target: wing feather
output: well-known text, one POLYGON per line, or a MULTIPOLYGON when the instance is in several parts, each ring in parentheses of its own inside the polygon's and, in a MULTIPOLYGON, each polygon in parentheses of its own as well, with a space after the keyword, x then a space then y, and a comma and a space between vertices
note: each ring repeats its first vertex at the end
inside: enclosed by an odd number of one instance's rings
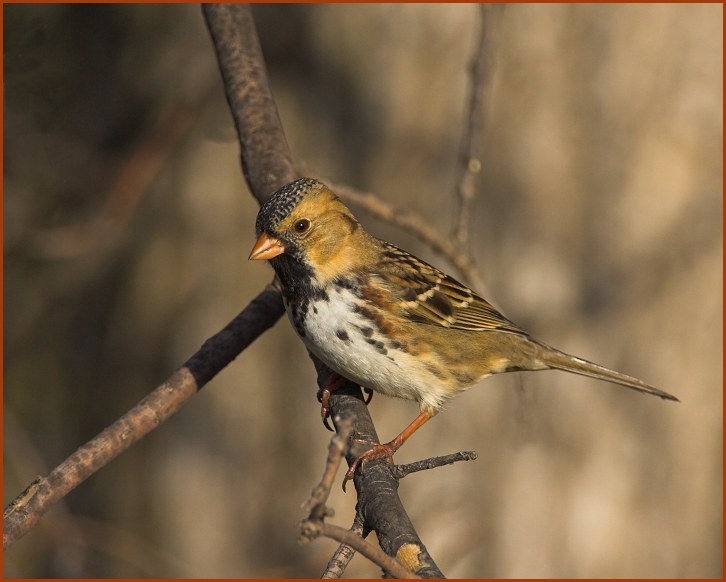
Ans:
POLYGON ((382 258, 374 274, 379 284, 385 287, 388 293, 395 297, 396 302, 391 308, 398 308, 399 314, 416 322, 456 329, 475 331, 500 331, 528 335, 505 317, 488 302, 461 283, 425 262, 389 243, 382 242, 383 246, 382 258))

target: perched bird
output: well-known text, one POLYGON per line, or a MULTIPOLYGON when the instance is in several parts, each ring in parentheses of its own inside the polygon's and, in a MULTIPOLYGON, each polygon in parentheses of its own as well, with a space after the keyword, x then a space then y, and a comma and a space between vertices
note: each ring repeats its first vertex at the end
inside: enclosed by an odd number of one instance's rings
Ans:
POLYGON ((294 328, 308 349, 340 376, 385 395, 418 401, 421 413, 391 442, 374 446, 358 458, 345 475, 344 486, 361 462, 391 455, 450 399, 488 375, 506 372, 557 369, 611 382, 677 402, 677 398, 640 380, 565 353, 536 340, 466 286, 409 253, 367 233, 340 199, 323 182, 303 177, 278 190, 262 205, 256 220, 257 241, 250 254, 250 260, 269 260, 281 281, 284 304, 294 328))

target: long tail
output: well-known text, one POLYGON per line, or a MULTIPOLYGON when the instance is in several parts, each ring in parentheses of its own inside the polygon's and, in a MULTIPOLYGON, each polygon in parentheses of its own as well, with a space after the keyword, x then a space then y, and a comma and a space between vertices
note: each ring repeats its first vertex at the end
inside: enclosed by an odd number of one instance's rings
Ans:
POLYGON ((536 358, 550 368, 561 370, 619 384, 640 392, 657 396, 663 399, 675 401, 680 401, 677 397, 633 377, 629 376, 577 357, 565 353, 545 345, 538 343, 539 351, 536 358))

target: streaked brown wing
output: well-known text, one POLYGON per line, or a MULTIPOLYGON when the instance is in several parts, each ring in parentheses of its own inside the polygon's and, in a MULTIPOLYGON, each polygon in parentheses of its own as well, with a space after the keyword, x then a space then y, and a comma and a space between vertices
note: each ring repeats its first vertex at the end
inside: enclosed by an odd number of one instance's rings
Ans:
POLYGON ((388 243, 383 243, 384 247, 379 267, 374 274, 389 293, 395 297, 401 313, 415 321, 449 328, 476 331, 502 331, 528 335, 496 310, 493 306, 464 285, 418 258, 388 243))

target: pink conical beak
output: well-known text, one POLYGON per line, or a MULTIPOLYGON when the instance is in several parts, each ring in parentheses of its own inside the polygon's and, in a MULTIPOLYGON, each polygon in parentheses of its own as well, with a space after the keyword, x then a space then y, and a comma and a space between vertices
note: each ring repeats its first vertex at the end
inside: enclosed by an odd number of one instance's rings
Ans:
POLYGON ((285 249, 282 243, 277 239, 263 232, 258 238, 250 253, 248 260, 269 260, 285 252, 285 249))

